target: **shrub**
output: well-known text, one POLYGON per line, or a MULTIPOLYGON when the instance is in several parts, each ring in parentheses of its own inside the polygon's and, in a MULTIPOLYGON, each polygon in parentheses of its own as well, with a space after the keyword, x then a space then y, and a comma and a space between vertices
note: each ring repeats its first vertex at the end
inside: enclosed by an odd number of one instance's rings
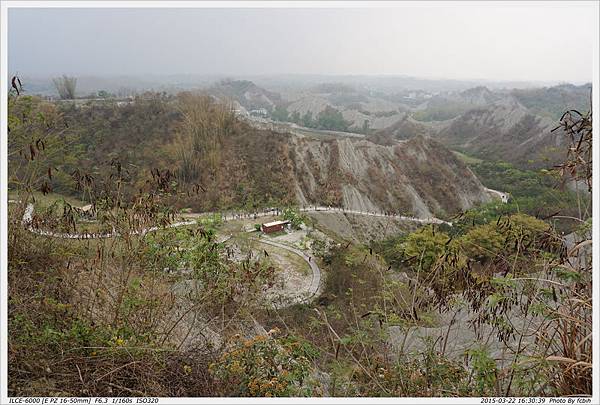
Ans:
POLYGON ((318 356, 318 350, 309 343, 292 336, 276 338, 277 330, 271 330, 268 335, 261 335, 248 339, 237 337, 232 344, 231 348, 222 354, 219 360, 209 366, 210 371, 217 379, 222 380, 227 388, 225 395, 246 397, 314 396, 320 393, 318 383, 310 378, 312 367, 312 360, 318 356))
POLYGON ((300 229, 300 227, 306 220, 306 216, 302 214, 297 210, 293 208, 285 208, 282 212, 282 219, 285 220, 290 221, 291 225, 294 229, 300 229))
POLYGON ((398 247, 402 252, 405 258, 412 258, 418 264, 421 269, 429 270, 444 251, 447 243, 450 239, 446 233, 439 231, 435 231, 434 226, 426 226, 413 233, 409 234, 406 238, 398 247))

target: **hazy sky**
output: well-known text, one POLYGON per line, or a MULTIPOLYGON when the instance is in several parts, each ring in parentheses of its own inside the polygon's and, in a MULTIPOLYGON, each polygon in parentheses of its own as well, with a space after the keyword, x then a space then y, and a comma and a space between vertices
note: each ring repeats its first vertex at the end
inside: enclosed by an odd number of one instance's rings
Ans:
POLYGON ((437 78, 560 81, 582 82, 591 81, 594 38, 597 33, 598 4, 574 5, 550 3, 528 5, 510 4, 482 4, 434 6, 425 4, 399 7, 336 9, 202 9, 9 9, 8 61, 10 70, 25 75, 50 75, 65 73, 81 75, 190 74, 246 75, 291 73, 306 74, 387 74, 437 78))

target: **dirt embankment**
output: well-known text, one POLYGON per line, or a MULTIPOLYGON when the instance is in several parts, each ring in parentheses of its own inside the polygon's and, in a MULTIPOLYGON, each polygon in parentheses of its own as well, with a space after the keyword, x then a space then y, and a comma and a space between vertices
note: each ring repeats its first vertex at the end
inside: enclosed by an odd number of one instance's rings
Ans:
POLYGON ((443 216, 467 209, 478 203, 489 201, 490 197, 474 174, 450 152, 437 142, 421 137, 393 145, 381 145, 365 140, 339 139, 324 141, 290 137, 290 147, 294 169, 294 185, 298 202, 302 205, 319 205, 343 207, 348 209, 364 211, 391 212, 421 217, 443 216))
POLYGON ((392 218, 378 217, 349 214, 345 213, 323 212, 312 212, 308 214, 310 218, 316 221, 317 227, 330 234, 334 234, 357 243, 367 243, 373 240, 380 240, 397 234, 401 232, 409 232, 415 230, 419 225, 415 223, 392 218))

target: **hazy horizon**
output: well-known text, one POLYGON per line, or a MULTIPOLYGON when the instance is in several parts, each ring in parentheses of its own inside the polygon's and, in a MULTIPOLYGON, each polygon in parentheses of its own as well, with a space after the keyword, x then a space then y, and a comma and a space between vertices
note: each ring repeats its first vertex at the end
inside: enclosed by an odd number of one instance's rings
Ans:
POLYGON ((592 81, 594 35, 597 23, 593 4, 568 5, 562 3, 534 5, 507 4, 430 7, 426 4, 397 7, 357 8, 303 8, 179 9, 175 8, 97 9, 10 9, 8 17, 8 71, 31 77, 48 77, 63 73, 81 76, 230 76, 235 77, 291 75, 414 77, 428 79, 516 82, 588 83, 592 81), (568 48, 568 60, 578 63, 565 63, 564 51, 568 48))

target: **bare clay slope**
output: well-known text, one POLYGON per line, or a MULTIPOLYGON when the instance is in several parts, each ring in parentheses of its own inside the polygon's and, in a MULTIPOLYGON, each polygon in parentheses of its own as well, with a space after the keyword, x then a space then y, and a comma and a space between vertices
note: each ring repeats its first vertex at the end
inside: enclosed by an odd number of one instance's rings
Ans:
POLYGON ((294 166, 297 198, 302 205, 316 204, 338 206, 356 210, 400 212, 422 217, 438 216, 457 212, 489 199, 482 185, 469 169, 442 145, 433 140, 419 137, 391 146, 380 145, 364 140, 339 139, 328 141, 321 141, 304 138, 290 138, 293 145, 290 149, 294 166))

